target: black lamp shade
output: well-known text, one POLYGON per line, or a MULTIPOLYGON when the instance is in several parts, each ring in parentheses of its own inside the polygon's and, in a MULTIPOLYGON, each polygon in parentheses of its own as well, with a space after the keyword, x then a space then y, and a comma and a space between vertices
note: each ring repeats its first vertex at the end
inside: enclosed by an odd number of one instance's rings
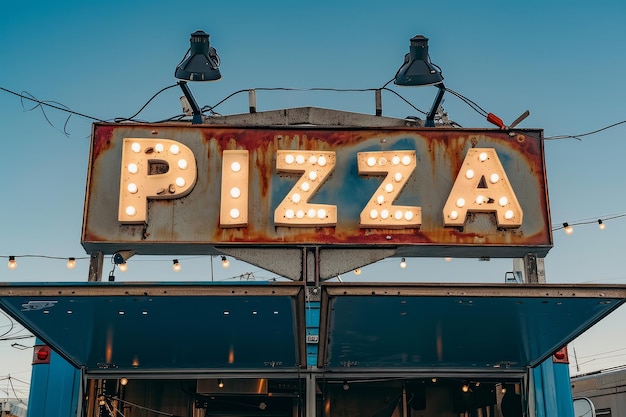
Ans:
POLYGON ((219 69, 220 60, 215 49, 209 46, 209 35, 203 31, 197 31, 191 34, 190 44, 191 43, 190 49, 181 62, 176 68, 175 77, 182 80, 195 81, 208 81, 219 80, 221 76, 219 69))
POLYGON ((423 86, 439 84, 443 81, 443 77, 439 68, 430 62, 428 51, 428 38, 421 35, 417 35, 410 40, 410 52, 405 55, 404 62, 397 73, 394 81, 396 85, 407 86, 423 86))

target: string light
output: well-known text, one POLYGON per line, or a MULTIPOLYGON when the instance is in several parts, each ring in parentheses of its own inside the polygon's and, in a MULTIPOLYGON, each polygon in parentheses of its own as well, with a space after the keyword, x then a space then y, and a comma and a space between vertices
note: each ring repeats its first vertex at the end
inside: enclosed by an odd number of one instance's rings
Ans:
POLYGON ((573 227, 571 226, 566 222, 562 224, 564 225, 563 226, 565 233, 569 235, 573 233, 573 227))
POLYGON ((76 261, 74 257, 69 257, 66 265, 68 269, 73 269, 75 267, 76 263, 76 261))
MULTIPOLYGON (((567 235, 573 234, 574 226, 579 226, 583 225, 596 224, 600 230, 605 230, 607 222, 613 220, 626 217, 626 212, 603 216, 600 218, 597 217, 579 220, 572 222, 565 222, 558 226, 552 228, 553 232, 563 229, 567 235)), ((65 260, 67 269, 74 269, 76 266, 76 261, 81 260, 90 259, 90 257, 61 257, 42 255, 22 255, 0 256, 0 258, 8 258, 8 262, 7 266, 10 270, 14 270, 18 267, 17 258, 39 258, 46 259, 65 260)), ((175 258, 173 266, 175 273, 183 269, 177 259, 175 258)), ((230 263, 226 256, 221 256, 222 264, 223 268, 228 268, 230 263)), ((125 262, 118 265, 120 272, 126 272, 128 267, 125 262)), ((406 259, 402 258, 400 265, 401 268, 407 268, 406 259)), ((356 275, 361 275, 361 269, 358 268, 353 271, 356 275)), ((444 259, 447 263, 452 261, 452 257, 445 257, 444 259)))
POLYGON ((600 218, 585 219, 573 222, 568 222, 562 223, 562 226, 555 227, 551 230, 555 231, 559 230, 564 229, 567 234, 571 234, 573 231, 573 226, 586 225, 593 224, 597 224, 600 230, 604 230, 606 227, 606 222, 610 220, 626 217, 626 213, 619 213, 617 214, 603 216, 600 218))

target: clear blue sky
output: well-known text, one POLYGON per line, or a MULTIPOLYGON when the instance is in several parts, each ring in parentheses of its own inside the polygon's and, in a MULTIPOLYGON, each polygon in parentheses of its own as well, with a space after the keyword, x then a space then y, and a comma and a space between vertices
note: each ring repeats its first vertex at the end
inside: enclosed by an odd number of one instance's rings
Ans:
MULTIPOLYGON (((377 88, 389 82, 402 62, 412 36, 422 34, 430 39, 430 58, 442 68, 446 86, 465 95, 509 123, 528 108, 532 115, 519 127, 543 128, 546 136, 586 133, 626 119, 624 100, 626 89, 626 4, 623 0, 527 2, 475 1, 255 1, 60 1, 3 2, 0 6, 0 86, 69 107, 75 111, 104 120, 133 115, 157 90, 175 83, 174 69, 189 46, 189 33, 199 29, 207 31, 222 60, 220 82, 190 85, 200 105, 213 105, 239 89, 267 87, 314 88, 377 88)), ((50 109, 25 111, 34 105, 5 92, 0 92, 0 176, 4 185, 1 206, 0 256, 32 254, 56 257, 85 257, 80 238, 91 120, 50 109)), ((553 226, 626 213, 624 156, 626 152, 626 124, 577 140, 546 141, 545 148, 553 226)), ((554 247, 545 260, 548 283, 626 283, 623 259, 626 218, 616 218, 602 232, 594 225, 576 227, 573 236, 555 231, 554 247)), ((399 281, 503 282, 505 272, 511 270, 511 260, 476 261, 411 259, 406 270, 397 269, 399 281)), ((621 309, 574 342, 581 373, 626 364, 625 310, 621 309)), ((258 111, 311 105, 373 114, 373 93, 287 92, 258 92, 258 111)), ((88 260, 80 260, 75 270, 66 270, 64 260, 18 257, 19 267, 14 272, 0 265, 0 282, 86 281, 88 260)), ((170 258, 139 258, 119 280, 211 280, 208 258, 183 258, 183 272, 173 274, 170 258)), ((8 374, 21 379, 29 379, 31 350, 21 352, 0 340, 0 380, 8 374)), ((155 122, 180 113, 179 89, 171 89, 158 96, 137 118, 155 122)), ((451 119, 466 127, 492 127, 486 120, 452 95, 446 95, 444 105, 451 119)), ((435 88, 393 88, 420 109, 428 111, 436 92, 435 88)), ((274 275, 235 261, 227 271, 215 263, 214 279, 231 279, 245 272, 254 272, 257 281, 274 275)), ((394 117, 419 115, 405 103, 389 93, 383 95, 383 114, 394 117)), ((222 115, 247 112, 247 96, 241 93, 216 108, 222 115)), ((388 276, 379 264, 364 268, 362 275, 343 278, 378 281, 388 276)), ((8 329, 8 321, 0 316, 0 335, 8 329)), ((4 394, 4 382, 0 381, 0 399, 4 394)))

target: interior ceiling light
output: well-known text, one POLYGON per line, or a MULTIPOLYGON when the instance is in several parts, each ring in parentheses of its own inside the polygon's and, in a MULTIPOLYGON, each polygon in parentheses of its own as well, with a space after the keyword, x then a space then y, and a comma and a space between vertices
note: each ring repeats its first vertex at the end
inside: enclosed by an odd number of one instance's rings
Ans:
POLYGON ((177 84, 182 88, 184 100, 182 99, 184 112, 187 104, 191 111, 192 115, 192 124, 202 124, 202 112, 185 81, 213 81, 221 79, 221 74, 219 70, 220 60, 215 48, 211 47, 209 43, 209 35, 203 31, 199 30, 191 34, 190 43, 190 47, 175 70, 175 77, 181 81, 177 84))
POLYGON ((439 90, 434 102, 427 116, 425 124, 426 127, 434 127, 434 117, 442 99, 445 90, 441 69, 430 61, 428 50, 428 38, 421 35, 417 35, 410 40, 410 52, 404 56, 404 62, 397 72, 395 77, 394 84, 401 86, 428 86, 433 85, 437 86, 439 90))

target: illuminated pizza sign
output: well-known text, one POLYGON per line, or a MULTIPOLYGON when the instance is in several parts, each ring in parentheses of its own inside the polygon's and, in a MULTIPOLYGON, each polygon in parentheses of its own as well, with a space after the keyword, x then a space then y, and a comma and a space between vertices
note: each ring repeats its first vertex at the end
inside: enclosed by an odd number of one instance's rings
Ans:
POLYGON ((544 160, 539 130, 513 134, 492 130, 396 128, 380 129, 298 128, 248 128, 217 126, 141 125, 119 125, 99 124, 94 126, 82 241, 86 249, 111 252, 125 248, 148 254, 188 253, 214 253, 216 247, 236 246, 269 247, 318 245, 329 248, 402 247, 413 256, 463 256, 463 247, 483 247, 494 256, 515 256, 517 252, 546 254, 551 245, 544 160))

